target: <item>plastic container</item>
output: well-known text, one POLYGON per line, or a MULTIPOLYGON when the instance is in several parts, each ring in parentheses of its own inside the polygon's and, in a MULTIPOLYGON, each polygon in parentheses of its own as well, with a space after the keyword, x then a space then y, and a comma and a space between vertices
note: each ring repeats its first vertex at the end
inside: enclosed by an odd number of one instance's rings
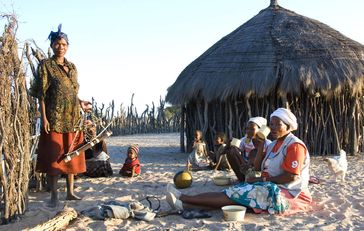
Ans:
POLYGON ((234 146, 240 148, 240 142, 242 141, 236 138, 233 138, 230 143, 231 146, 234 146))
POLYGON ((244 219, 246 211, 246 207, 237 205, 229 205, 231 206, 226 206, 222 207, 223 214, 225 222, 226 221, 244 221, 244 219))
POLYGON ((264 140, 266 139, 270 132, 270 128, 268 126, 264 125, 263 124, 256 134, 259 138, 264 140))

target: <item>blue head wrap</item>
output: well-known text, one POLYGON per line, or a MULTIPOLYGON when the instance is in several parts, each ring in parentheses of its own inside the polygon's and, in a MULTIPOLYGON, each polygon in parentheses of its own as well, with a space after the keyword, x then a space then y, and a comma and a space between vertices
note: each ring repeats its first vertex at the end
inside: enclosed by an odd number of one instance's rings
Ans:
POLYGON ((68 38, 66 33, 61 32, 62 24, 59 24, 58 29, 58 31, 56 32, 51 31, 48 37, 48 38, 50 41, 51 46, 55 40, 56 41, 57 39, 61 39, 62 38, 66 40, 67 44, 69 44, 68 38))

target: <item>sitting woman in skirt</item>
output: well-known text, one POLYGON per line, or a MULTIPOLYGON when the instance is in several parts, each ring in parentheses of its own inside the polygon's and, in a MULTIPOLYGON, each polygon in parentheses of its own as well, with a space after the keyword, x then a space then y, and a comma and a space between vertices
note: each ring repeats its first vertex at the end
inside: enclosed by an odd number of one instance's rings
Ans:
MULTIPOLYGON (((86 163, 86 173, 83 174, 90 177, 107 177, 112 175, 113 173, 110 162, 110 158, 107 151, 106 142, 103 140, 101 141, 91 148, 85 151, 86 163)), ((87 131, 86 135, 88 139, 92 139, 92 138, 96 137, 96 128, 95 126, 91 126, 91 128, 87 129, 87 131)))
POLYGON ((182 210, 187 204, 198 206, 209 207, 217 209, 227 205, 241 205, 252 208, 257 213, 264 211, 274 214, 291 214, 302 211, 307 211, 310 207, 312 200, 308 187, 310 158, 309 153, 305 144, 290 132, 297 129, 297 120, 293 113, 284 108, 279 108, 270 115, 270 124, 271 134, 275 141, 268 146, 266 155, 263 154, 264 142, 262 139, 257 145, 258 150, 254 165, 255 170, 262 170, 262 176, 249 178, 244 182, 232 186, 222 192, 209 192, 191 196, 182 193, 169 184, 167 186, 166 198, 171 207, 178 210, 182 210))
POLYGON ((140 175, 141 171, 140 163, 138 158, 139 148, 137 145, 131 145, 128 149, 127 153, 127 157, 124 164, 119 173, 120 174, 123 176, 131 177, 135 177, 140 175))

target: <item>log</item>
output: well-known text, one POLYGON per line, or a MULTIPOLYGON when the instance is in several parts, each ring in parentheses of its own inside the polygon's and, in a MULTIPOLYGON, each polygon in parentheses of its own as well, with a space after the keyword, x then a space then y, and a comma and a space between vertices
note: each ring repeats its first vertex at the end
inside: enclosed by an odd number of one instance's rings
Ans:
POLYGON ((33 228, 28 231, 41 231, 45 230, 50 231, 64 230, 68 226, 71 221, 75 219, 78 215, 75 209, 73 208, 65 207, 62 211, 58 212, 55 217, 41 224, 40 224, 33 228))

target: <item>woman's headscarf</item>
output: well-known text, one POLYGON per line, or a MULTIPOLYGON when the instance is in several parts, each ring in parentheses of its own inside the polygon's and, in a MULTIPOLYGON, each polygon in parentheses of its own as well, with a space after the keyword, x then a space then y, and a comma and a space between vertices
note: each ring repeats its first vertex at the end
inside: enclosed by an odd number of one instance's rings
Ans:
POLYGON ((58 40, 56 39, 60 39, 62 38, 66 40, 67 44, 69 44, 69 40, 68 39, 67 34, 66 34, 62 32, 61 33, 62 24, 59 24, 58 29, 58 31, 56 32, 51 31, 48 37, 48 38, 50 41, 50 45, 52 45, 54 41, 58 40))
POLYGON ((249 119, 248 122, 252 122, 256 124, 259 128, 263 126, 263 125, 266 126, 267 124, 267 120, 265 118, 261 117, 253 117, 249 119))
POLYGON ((289 126, 292 131, 297 130, 298 127, 297 120, 296 116, 289 110, 284 108, 277 108, 270 116, 271 119, 273 116, 277 117, 282 120, 285 124, 289 125, 289 126))

